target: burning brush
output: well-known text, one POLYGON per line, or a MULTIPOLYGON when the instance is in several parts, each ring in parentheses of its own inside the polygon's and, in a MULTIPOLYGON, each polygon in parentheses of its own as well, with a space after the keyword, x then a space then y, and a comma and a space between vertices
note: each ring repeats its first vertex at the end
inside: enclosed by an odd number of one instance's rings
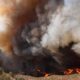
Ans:
POLYGON ((80 38, 79 34, 80 28, 80 23, 79 25, 80 18, 79 20, 80 15, 80 11, 79 6, 80 6, 79 2, 80 2, 79 0, 64 0, 64 5, 62 4, 57 7, 55 7, 57 3, 56 2, 60 3, 59 2, 59 0, 49 0, 48 2, 44 0, 38 1, 40 0, 16 0, 12 1, 8 0, 0 0, 0 51, 1 49, 0 56, 0 60, 1 64, 0 64, 5 70, 6 71, 18 72, 29 75, 36 76, 42 76, 46 77, 52 74, 64 74, 68 75, 71 74, 76 73, 80 74, 80 68, 75 68, 71 68, 78 65, 78 67, 79 67, 80 60, 80 56, 78 56, 80 51, 80 42, 79 44, 80 38), (75 42, 74 43, 71 47, 68 48, 68 47, 71 42, 75 42), (24 25, 23 27, 24 23, 26 23, 25 26, 24 25), (74 59, 74 63, 73 61, 74 59))
POLYGON ((80 74, 80 68, 77 68, 73 69, 68 69, 65 71, 64 72, 65 75, 76 74, 80 74))

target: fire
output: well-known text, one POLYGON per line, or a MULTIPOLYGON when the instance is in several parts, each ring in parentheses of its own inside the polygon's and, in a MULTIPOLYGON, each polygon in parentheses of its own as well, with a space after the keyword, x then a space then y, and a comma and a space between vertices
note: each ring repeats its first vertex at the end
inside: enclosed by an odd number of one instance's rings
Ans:
POLYGON ((47 77, 51 74, 46 73, 44 73, 44 77, 47 77))
POLYGON ((80 68, 75 68, 73 69, 68 69, 65 71, 64 72, 65 75, 69 75, 75 73, 80 74, 80 68))
POLYGON ((75 69, 76 73, 80 74, 80 68, 77 68, 75 69))
POLYGON ((64 74, 67 75, 72 74, 73 73, 73 69, 66 69, 68 70, 64 71, 64 74))
POLYGON ((44 77, 48 77, 50 74, 45 71, 44 71, 39 67, 37 67, 35 68, 37 72, 41 73, 44 77))
MULTIPOLYGON (((70 69, 67 69, 64 71, 64 75, 76 74, 80 74, 80 68, 69 68, 70 69)), ((36 71, 40 73, 45 77, 47 77, 51 75, 51 73, 49 73, 43 70, 39 67, 36 67, 36 71)))

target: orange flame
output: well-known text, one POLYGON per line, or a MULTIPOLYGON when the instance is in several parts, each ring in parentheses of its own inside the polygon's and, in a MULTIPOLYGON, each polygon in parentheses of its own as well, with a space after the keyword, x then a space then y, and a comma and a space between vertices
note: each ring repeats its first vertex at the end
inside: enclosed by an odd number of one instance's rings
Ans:
POLYGON ((66 69, 68 70, 64 71, 64 74, 67 75, 72 74, 74 70, 72 69, 66 69))
POLYGON ((42 73, 44 76, 45 77, 49 77, 47 76, 51 75, 45 72, 40 71, 42 70, 41 69, 40 67, 36 67, 36 70, 39 72, 42 72, 42 73))
POLYGON ((77 68, 75 69, 76 73, 80 74, 80 68, 77 68))
POLYGON ((46 73, 44 73, 44 77, 47 77, 51 74, 46 73))
MULTIPOLYGON (((71 68, 73 69, 70 68, 64 71, 64 75, 68 75, 73 74, 75 73, 80 74, 80 68, 71 68)), ((42 73, 44 76, 45 77, 51 76, 50 75, 50 73, 44 72, 42 71, 40 67, 36 67, 36 69, 37 71, 42 73)))

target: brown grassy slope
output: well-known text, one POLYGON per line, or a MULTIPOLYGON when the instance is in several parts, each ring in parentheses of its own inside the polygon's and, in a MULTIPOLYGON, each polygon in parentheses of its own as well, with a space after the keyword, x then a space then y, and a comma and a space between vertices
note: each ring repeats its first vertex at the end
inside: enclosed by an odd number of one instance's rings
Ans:
POLYGON ((60 75, 62 76, 57 75, 53 75, 46 77, 34 77, 26 75, 21 75, 17 74, 19 75, 13 75, 12 73, 8 73, 2 72, 0 74, 0 80, 80 80, 80 74, 66 75, 64 76, 60 75))

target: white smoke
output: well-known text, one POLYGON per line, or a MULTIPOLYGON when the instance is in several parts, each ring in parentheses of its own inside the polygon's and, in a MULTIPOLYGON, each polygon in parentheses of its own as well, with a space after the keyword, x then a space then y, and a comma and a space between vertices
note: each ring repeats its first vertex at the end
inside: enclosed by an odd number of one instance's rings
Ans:
POLYGON ((47 32, 43 35, 41 43, 43 47, 48 49, 52 51, 52 52, 56 52, 59 47, 63 47, 68 46, 70 42, 74 42, 77 44, 74 44, 72 48, 75 52, 80 53, 80 10, 79 6, 80 8, 79 2, 80 4, 80 0, 64 0, 64 5, 61 10, 59 10, 57 14, 56 14, 54 18, 54 14, 53 12, 52 17, 50 23, 47 27, 48 27, 47 32), (73 2, 73 6, 72 4, 73 2))

